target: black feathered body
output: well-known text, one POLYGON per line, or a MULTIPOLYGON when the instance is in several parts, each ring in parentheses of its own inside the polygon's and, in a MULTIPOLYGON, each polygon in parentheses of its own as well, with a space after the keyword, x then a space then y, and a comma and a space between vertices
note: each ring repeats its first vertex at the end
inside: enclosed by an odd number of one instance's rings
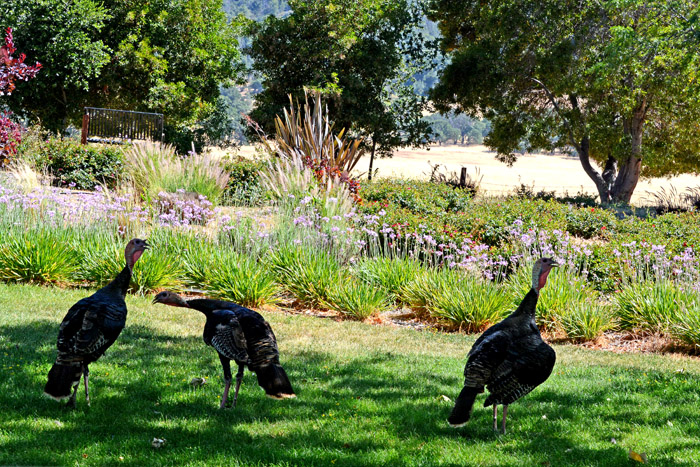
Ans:
POLYGON ((213 347, 220 355, 241 365, 246 365, 249 369, 257 374, 260 385, 271 395, 279 393, 286 394, 294 394, 286 374, 280 364, 276 338, 269 324, 260 314, 255 311, 231 302, 208 299, 194 299, 186 301, 189 306, 205 314, 207 320, 204 328, 203 337, 205 343, 213 347))
POLYGON ((464 372, 465 382, 450 419, 462 422, 468 420, 472 405, 477 394, 483 392, 485 387, 490 393, 483 406, 498 404, 510 404, 527 394, 549 377, 555 364, 556 356, 554 350, 542 340, 541 335, 535 321, 535 312, 538 295, 532 288, 525 297, 516 311, 500 322, 486 330, 477 340, 469 352, 464 372))
POLYGON ((83 368, 100 358, 115 341, 125 326, 127 313, 126 304, 124 300, 131 276, 131 271, 125 267, 115 280, 92 295, 82 299, 71 307, 60 325, 57 342, 58 355, 49 375, 45 391, 51 397, 61 399, 69 397, 72 387, 79 382, 83 368))
POLYGON ((231 360, 247 365, 251 371, 273 363, 279 363, 279 353, 275 336, 271 328, 262 316, 257 312, 231 302, 207 299, 196 299, 187 301, 190 307, 203 312, 207 318, 204 330, 203 337, 206 344, 211 346, 231 360))

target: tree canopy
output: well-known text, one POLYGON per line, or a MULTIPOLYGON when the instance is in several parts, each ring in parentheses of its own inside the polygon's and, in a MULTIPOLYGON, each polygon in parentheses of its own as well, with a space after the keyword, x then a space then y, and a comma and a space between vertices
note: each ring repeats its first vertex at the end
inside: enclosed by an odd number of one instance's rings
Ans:
POLYGON ((420 144, 428 140, 429 127, 421 117, 427 102, 413 91, 411 79, 415 70, 411 66, 419 66, 428 59, 418 29, 423 21, 418 8, 409 1, 369 0, 340 1, 336 0, 294 0, 289 2, 292 13, 283 18, 268 17, 264 22, 251 26, 252 43, 248 51, 253 59, 253 69, 261 75, 264 88, 255 98, 256 105, 250 116, 268 133, 274 131, 274 118, 288 104, 290 95, 299 100, 303 99, 305 87, 325 94, 331 118, 337 129, 345 128, 355 137, 362 138, 366 146, 382 155, 389 155, 394 147, 420 144))
POLYGON ((588 0, 554 0, 550 1, 516 0, 464 1, 432 0, 429 17, 438 22, 443 35, 442 48, 452 58, 431 95, 439 109, 445 111, 453 109, 489 119, 494 127, 485 142, 506 162, 514 162, 518 148, 524 141, 528 150, 562 148, 574 148, 587 174, 596 184, 602 202, 629 202, 640 175, 648 177, 700 171, 700 39, 697 20, 700 9, 696 1, 588 0), (600 165, 602 172, 591 163, 591 159, 600 165))
POLYGON ((77 122, 85 105, 137 110, 163 112, 169 126, 192 127, 215 111, 220 84, 230 84, 239 77, 242 70, 237 40, 238 28, 227 21, 220 0, 106 0, 99 2, 91 0, 15 0, 9 4, 9 10, 1 22, 18 27, 17 34, 28 54, 42 62, 45 71, 33 83, 32 87, 10 102, 10 106, 18 113, 40 119, 45 126, 56 131, 70 122, 77 122))

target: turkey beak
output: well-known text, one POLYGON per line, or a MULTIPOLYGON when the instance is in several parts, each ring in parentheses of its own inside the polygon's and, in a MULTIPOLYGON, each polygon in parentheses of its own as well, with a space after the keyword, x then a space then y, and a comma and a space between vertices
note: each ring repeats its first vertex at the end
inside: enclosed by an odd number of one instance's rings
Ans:
POLYGON ((554 261, 553 260, 550 264, 551 267, 559 267, 562 266, 558 263, 554 261))
POLYGON ((146 241, 144 241, 144 245, 145 245, 144 249, 146 250, 151 249, 151 245, 146 241))
POLYGON ((152 302, 152 304, 155 304, 160 303, 159 299, 156 297, 155 297, 152 302))

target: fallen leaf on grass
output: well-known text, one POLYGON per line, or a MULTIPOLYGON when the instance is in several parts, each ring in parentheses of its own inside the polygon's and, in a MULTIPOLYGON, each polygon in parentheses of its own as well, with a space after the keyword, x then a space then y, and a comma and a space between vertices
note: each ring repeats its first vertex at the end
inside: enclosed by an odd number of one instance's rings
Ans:
POLYGON ((451 402, 451 400, 448 396, 444 395, 441 395, 440 398, 441 399, 446 402, 451 402))
POLYGON ((629 454, 629 458, 638 462, 640 462, 646 464, 647 462, 647 457, 645 453, 640 454, 630 449, 629 454))

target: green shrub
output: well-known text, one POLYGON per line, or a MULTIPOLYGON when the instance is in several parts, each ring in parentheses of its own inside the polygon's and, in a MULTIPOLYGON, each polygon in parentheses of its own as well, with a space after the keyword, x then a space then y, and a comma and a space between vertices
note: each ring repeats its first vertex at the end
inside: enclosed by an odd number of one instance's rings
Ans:
POLYGON ((569 339, 579 342, 593 340, 600 336, 606 331, 615 328, 616 322, 610 307, 605 305, 586 303, 574 303, 567 312, 559 317, 559 324, 569 339))
POLYGON ((573 209, 566 214, 566 229, 570 234, 588 239, 597 236, 605 236, 616 222, 616 218, 612 212, 598 208, 583 208, 579 209, 573 209))
POLYGON ((39 227, 34 227, 26 230, 19 228, 4 232, 2 242, 0 246, 0 280, 20 282, 45 283, 65 283, 71 280, 72 276, 78 267, 78 255, 71 246, 72 235, 68 230, 59 228, 39 227))
POLYGON ((668 332, 674 324, 680 321, 682 311, 691 307, 698 299, 698 293, 686 291, 677 284, 671 281, 662 279, 657 281, 647 281, 629 284, 618 293, 615 298, 615 311, 622 328, 648 330, 654 332, 668 332))
POLYGON ((430 309, 431 315, 452 325, 457 326, 469 332, 478 332, 498 322, 508 315, 512 310, 511 300, 498 284, 476 279, 467 279, 459 282, 446 283, 438 292, 430 309))
POLYGON ((370 205, 376 203, 381 207, 389 207, 401 209, 406 209, 411 212, 424 215, 437 214, 445 212, 463 212, 471 205, 472 196, 465 191, 455 189, 443 183, 414 180, 390 179, 379 179, 374 181, 362 184, 359 194, 365 203, 370 205))
POLYGON ((661 216, 642 219, 634 216, 630 216, 617 222, 615 234, 611 240, 615 243, 645 242, 658 245, 665 245, 667 253, 680 254, 689 246, 694 246, 696 250, 700 245, 700 231, 697 227, 700 223, 700 212, 688 212, 686 213, 669 213, 661 216))
POLYGON ((79 189, 92 190, 99 184, 103 184, 110 188, 115 187, 124 170, 124 153, 122 147, 114 145, 82 145, 73 140, 51 137, 31 149, 35 152, 30 156, 38 167, 46 167, 50 172, 53 178, 53 184, 60 187, 74 186, 79 189))
POLYGON ((327 301, 332 289, 336 287, 340 280, 340 266, 335 258, 325 251, 317 251, 292 245, 284 245, 269 254, 269 263, 278 283, 297 300, 299 305, 315 308, 322 308, 327 301))
POLYGON ((266 198, 265 193, 260 176, 260 172, 266 167, 263 161, 249 159, 242 157, 235 157, 225 162, 223 167, 229 174, 229 179, 224 196, 226 204, 241 206, 257 206, 263 204, 266 198))
POLYGON ((383 214, 379 222, 384 223, 404 232, 417 232, 429 234, 439 243, 460 243, 467 238, 499 249, 513 240, 511 233, 516 220, 521 220, 523 229, 546 230, 558 229, 564 231, 566 227, 565 213, 569 210, 568 206, 552 201, 516 199, 482 199, 475 201, 459 190, 453 190, 445 185, 411 180, 383 181, 364 184, 359 192, 363 200, 359 209, 361 214, 383 214))
POLYGON ((405 258, 397 258, 379 257, 377 258, 366 258, 362 260, 355 266, 354 271, 355 275, 360 279, 373 286, 382 288, 388 295, 395 298, 400 297, 399 291, 403 285, 412 281, 417 277, 421 269, 420 263, 416 260, 405 258))
POLYGON ((338 283, 336 287, 332 288, 328 291, 327 298, 324 302, 326 307, 339 311, 348 316, 356 319, 363 320, 368 318, 387 309, 391 302, 391 298, 384 289, 376 287, 365 282, 346 278, 338 283))

